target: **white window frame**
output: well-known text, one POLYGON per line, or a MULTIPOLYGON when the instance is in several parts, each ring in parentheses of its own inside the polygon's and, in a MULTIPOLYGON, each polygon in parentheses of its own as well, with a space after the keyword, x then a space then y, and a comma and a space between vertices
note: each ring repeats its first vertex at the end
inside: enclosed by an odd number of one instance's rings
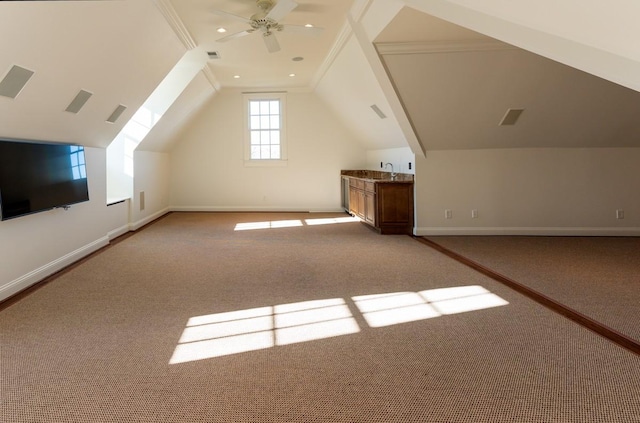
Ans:
POLYGON ((288 157, 287 152, 286 123, 286 93, 257 93, 243 94, 244 122, 244 162, 245 166, 286 166, 288 157), (265 100, 278 100, 280 103, 280 159, 251 159, 251 142, 250 119, 250 101, 263 101, 265 100))

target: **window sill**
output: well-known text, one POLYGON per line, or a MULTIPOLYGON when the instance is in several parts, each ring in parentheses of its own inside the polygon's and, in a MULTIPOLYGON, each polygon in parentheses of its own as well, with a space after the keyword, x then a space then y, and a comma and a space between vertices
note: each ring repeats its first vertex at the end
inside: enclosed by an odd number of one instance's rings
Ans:
POLYGON ((289 161, 285 160, 268 160, 244 160, 244 167, 286 167, 289 161))

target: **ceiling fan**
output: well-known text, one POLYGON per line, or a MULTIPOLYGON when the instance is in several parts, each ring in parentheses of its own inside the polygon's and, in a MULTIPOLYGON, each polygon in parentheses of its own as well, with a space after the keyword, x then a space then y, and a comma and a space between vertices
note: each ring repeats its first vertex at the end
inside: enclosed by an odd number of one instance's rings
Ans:
POLYGON ((322 32, 323 28, 310 26, 290 25, 278 23, 279 21, 296 8, 298 5, 294 0, 279 0, 277 3, 272 0, 256 0, 256 5, 260 10, 249 18, 239 16, 220 10, 213 10, 213 13, 250 25, 249 29, 226 36, 217 40, 219 42, 225 42, 257 32, 261 33, 267 49, 271 53, 279 51, 280 47, 278 40, 275 36, 275 32, 295 32, 316 35, 322 32))

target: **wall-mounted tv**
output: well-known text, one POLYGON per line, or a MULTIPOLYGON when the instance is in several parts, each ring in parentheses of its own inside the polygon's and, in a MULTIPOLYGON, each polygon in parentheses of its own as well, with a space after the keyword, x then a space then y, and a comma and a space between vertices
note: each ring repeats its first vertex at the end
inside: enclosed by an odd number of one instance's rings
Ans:
POLYGON ((71 205, 89 200, 86 166, 83 146, 43 142, 0 139, 0 220, 6 220, 59 207, 66 208, 71 205))

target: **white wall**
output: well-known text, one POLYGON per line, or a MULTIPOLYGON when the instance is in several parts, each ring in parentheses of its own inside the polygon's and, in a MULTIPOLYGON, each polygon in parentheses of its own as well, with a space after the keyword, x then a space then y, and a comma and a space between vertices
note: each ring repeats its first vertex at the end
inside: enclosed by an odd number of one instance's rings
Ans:
POLYGON ((104 149, 85 147, 90 201, 74 205, 67 211, 56 209, 0 222, 0 296, 0 300, 8 297, 68 265, 107 244, 110 238, 122 232, 127 225, 128 213, 127 202, 106 207, 106 153, 104 149))
POLYGON ((131 229, 135 230, 168 212, 169 206, 170 157, 168 153, 161 153, 142 151, 137 151, 133 154, 135 163, 134 168, 134 196, 131 202, 131 229), (144 208, 141 207, 141 192, 144 192, 144 208))
POLYGON ((171 178, 170 201, 172 210, 340 210, 340 170, 365 167, 365 151, 313 93, 301 92, 288 92, 286 101, 287 111, 288 165, 284 167, 245 167, 243 147, 244 138, 243 97, 239 90, 223 90, 210 101, 184 132, 178 135, 179 139, 171 152, 171 178))
MULTIPOLYGON (((366 152, 367 169, 372 170, 385 170, 384 164, 389 163, 393 164, 394 172, 410 174, 415 174, 416 163, 415 160, 415 156, 409 147, 402 148, 383 149, 375 150, 370 150, 366 152), (383 164, 382 168, 380 165, 381 161, 383 164)), ((387 167, 386 171, 391 171, 387 167)))
POLYGON ((437 151, 428 152, 426 159, 418 158, 416 180, 417 235, 457 234, 605 235, 640 235, 640 174, 637 170, 640 162, 640 148, 601 149, 516 149, 437 151), (624 210, 625 216, 622 220, 616 219, 616 209, 624 210), (445 219, 445 209, 452 209, 452 219, 445 219), (471 218, 471 209, 478 209, 478 218, 471 218))

